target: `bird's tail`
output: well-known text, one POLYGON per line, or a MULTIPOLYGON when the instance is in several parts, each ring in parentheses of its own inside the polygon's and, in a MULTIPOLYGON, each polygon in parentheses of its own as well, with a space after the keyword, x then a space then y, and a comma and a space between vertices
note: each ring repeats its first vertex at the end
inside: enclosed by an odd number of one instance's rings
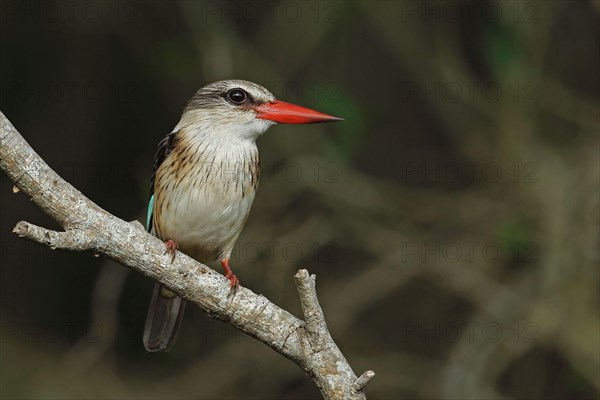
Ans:
POLYGON ((186 302, 181 298, 161 285, 156 283, 154 289, 145 324, 143 339, 144 345, 147 351, 151 352, 162 351, 168 351, 175 342, 177 337, 183 316, 186 302))

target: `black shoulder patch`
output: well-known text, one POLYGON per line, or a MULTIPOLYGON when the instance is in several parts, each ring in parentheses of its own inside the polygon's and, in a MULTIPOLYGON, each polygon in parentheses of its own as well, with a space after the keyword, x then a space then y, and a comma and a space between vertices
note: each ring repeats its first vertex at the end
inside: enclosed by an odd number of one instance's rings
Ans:
POLYGON ((155 155, 155 160, 151 179, 150 192, 151 197, 154 193, 155 176, 158 169, 162 163, 170 153, 174 147, 175 141, 175 136, 177 132, 170 133, 159 143, 157 151, 155 155))

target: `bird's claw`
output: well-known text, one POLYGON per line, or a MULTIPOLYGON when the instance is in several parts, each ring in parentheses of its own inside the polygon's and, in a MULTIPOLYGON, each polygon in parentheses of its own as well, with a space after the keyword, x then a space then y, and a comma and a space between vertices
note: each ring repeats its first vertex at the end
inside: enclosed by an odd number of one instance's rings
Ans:
POLYGON ((239 280, 233 273, 229 265, 229 259, 223 259, 221 262, 223 268, 225 272, 225 277, 229 280, 230 286, 230 293, 235 293, 237 290, 239 286, 239 280))
POLYGON ((224 276, 229 280, 230 286, 230 291, 234 292, 237 291, 237 290, 239 286, 239 279, 230 271, 224 276))
POLYGON ((172 256, 171 261, 171 263, 174 262, 177 250, 178 250, 178 244, 174 241, 170 239, 165 242, 166 249, 163 255, 169 254, 172 256))

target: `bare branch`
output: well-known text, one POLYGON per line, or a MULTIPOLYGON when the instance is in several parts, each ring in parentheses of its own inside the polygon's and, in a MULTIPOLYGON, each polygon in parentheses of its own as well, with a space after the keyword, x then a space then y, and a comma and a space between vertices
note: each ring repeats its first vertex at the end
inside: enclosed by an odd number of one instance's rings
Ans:
POLYGON ((164 243, 145 231, 139 222, 128 223, 103 210, 55 173, 34 151, 0 111, 0 166, 14 182, 16 186, 64 228, 65 232, 56 232, 21 221, 13 229, 19 236, 45 244, 53 248, 76 250, 88 250, 105 255, 160 283, 186 300, 207 312, 209 316, 225 321, 262 342, 297 364, 317 384, 324 399, 366 399, 363 389, 373 374, 370 370, 358 379, 329 333, 315 292, 315 278, 302 269, 295 277, 306 322, 300 320, 263 297, 241 286, 233 296, 229 296, 229 283, 223 276, 180 252, 172 263, 170 255, 164 255, 164 243))
POLYGON ((326 348, 326 346, 332 342, 324 317, 323 312, 319 304, 316 292, 316 275, 310 275, 306 269, 300 269, 294 277, 299 295, 305 321, 308 338, 313 351, 318 352, 326 348))
POLYGON ((20 221, 13 230, 14 233, 23 238, 29 239, 46 245, 53 249, 57 249, 57 248, 77 251, 88 250, 92 248, 93 244, 87 233, 82 230, 76 229, 63 232, 58 232, 34 225, 24 221, 20 221))

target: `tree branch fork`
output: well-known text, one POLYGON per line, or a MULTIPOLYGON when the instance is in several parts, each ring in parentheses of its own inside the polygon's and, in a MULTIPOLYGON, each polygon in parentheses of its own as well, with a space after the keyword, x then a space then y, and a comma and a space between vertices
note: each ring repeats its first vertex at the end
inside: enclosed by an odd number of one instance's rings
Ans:
POLYGON ((304 317, 304 322, 277 306, 264 297, 240 286, 233 295, 230 291, 228 282, 223 276, 182 253, 178 253, 174 260, 164 252, 164 244, 157 238, 147 233, 139 221, 127 222, 103 210, 55 173, 35 152, 0 111, 0 166, 15 183, 15 192, 22 191, 63 227, 64 231, 54 231, 23 221, 16 224, 13 232, 23 238, 35 241, 56 249, 79 251, 89 250, 97 254, 102 254, 162 284, 189 302, 207 312, 209 316, 225 321, 242 331, 266 344, 274 350, 296 363, 317 385, 324 399, 366 399, 364 389, 374 375, 374 371, 368 371, 357 377, 332 338, 327 326, 316 292, 316 276, 301 268, 294 277, 304 317))

